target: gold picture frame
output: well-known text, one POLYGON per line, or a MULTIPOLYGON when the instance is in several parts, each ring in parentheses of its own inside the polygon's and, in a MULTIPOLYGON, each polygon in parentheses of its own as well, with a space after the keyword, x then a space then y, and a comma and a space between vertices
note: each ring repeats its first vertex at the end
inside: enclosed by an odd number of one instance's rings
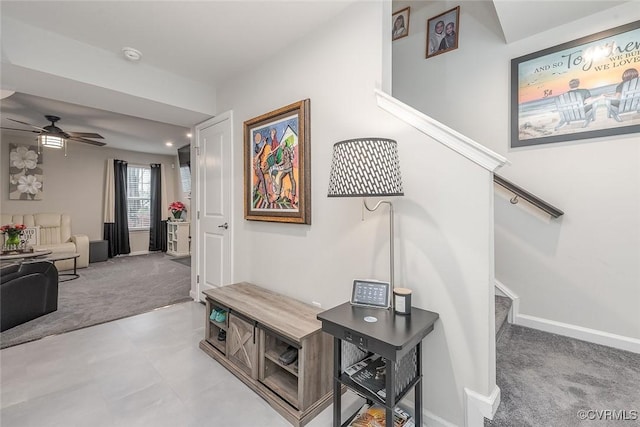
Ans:
POLYGON ((431 18, 427 20, 426 58, 430 58, 454 50, 458 48, 459 32, 459 24, 460 6, 456 7, 431 18))
POLYGON ((392 14, 392 41, 408 36, 409 32, 410 16, 410 7, 406 7, 392 14))
POLYGON ((310 131, 310 99, 305 99, 264 114, 244 122, 244 201, 245 219, 249 220, 307 224, 311 224, 310 131))

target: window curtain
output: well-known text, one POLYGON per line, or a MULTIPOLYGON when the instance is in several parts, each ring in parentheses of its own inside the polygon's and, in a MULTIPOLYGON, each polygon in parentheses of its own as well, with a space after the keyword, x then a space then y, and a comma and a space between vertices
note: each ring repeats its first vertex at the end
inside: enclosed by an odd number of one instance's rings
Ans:
POLYGON ((166 203, 164 176, 163 170, 164 168, 162 164, 150 164, 151 170, 150 218, 149 251, 158 251, 167 252, 167 222, 165 218, 163 221, 163 214, 166 203))
POLYGON ((127 189, 127 162, 115 159, 107 159, 107 174, 105 187, 104 224, 103 237, 108 243, 108 255, 110 258, 118 255, 131 253, 130 248, 128 222, 127 189))

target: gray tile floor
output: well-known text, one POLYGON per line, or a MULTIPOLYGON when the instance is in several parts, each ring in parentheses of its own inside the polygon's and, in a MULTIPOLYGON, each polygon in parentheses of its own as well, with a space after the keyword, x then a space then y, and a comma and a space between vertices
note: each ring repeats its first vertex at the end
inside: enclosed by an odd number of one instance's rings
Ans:
MULTIPOLYGON (((204 305, 192 302, 187 302, 140 315, 0 350, 0 423, 1 427, 98 426, 185 426, 286 427, 291 425, 264 401, 220 365, 197 347, 204 334, 204 305)), ((329 427, 332 419, 331 405, 310 423, 309 427, 329 427)), ((360 400, 347 392, 343 398, 345 412, 357 409, 360 400)))

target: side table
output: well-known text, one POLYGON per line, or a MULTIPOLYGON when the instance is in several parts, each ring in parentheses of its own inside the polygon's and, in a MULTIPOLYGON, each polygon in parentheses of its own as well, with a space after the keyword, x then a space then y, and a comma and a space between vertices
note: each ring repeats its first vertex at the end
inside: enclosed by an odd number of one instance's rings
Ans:
POLYGON ((59 282, 74 280, 78 278, 80 274, 77 274, 77 260, 81 254, 75 253, 67 252, 69 253, 55 253, 51 255, 44 258, 45 259, 42 260, 52 262, 55 266, 55 262, 58 261, 73 259, 74 263, 73 269, 73 273, 59 273, 58 276, 68 276, 70 277, 64 280, 59 280, 59 282))
POLYGON ((51 254, 53 252, 50 250, 43 250, 39 251, 16 253, 11 253, 3 255, 0 255, 0 262, 5 263, 17 262, 21 262, 28 259, 37 259, 44 256, 51 254))
MULTIPOLYGON (((422 426, 422 339, 434 329, 434 324, 439 317, 438 313, 412 307, 410 315, 399 315, 388 309, 378 309, 352 305, 348 302, 316 315, 322 323, 322 330, 334 337, 334 358, 333 427, 341 427, 341 386, 346 386, 364 397, 385 407, 386 411, 386 426, 393 426, 393 410, 397 404, 411 389, 415 388, 415 411, 414 418, 416 426, 422 426), (386 400, 356 383, 348 375, 343 373, 343 351, 347 354, 354 351, 345 351, 349 346, 380 355, 385 361, 385 382, 386 400), (371 323, 372 317, 378 319, 371 323)), ((346 364, 350 365, 360 360, 349 360, 346 364)))

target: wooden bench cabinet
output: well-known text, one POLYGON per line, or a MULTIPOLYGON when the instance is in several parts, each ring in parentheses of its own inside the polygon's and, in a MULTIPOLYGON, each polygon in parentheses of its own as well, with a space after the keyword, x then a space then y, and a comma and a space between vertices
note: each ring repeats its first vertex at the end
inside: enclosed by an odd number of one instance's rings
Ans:
POLYGON ((206 303, 205 337, 200 343, 200 348, 219 362, 262 397, 287 420, 296 427, 305 425, 332 402, 332 370, 333 338, 322 331, 321 324, 315 316, 322 310, 296 300, 248 283, 237 283, 204 292, 206 303), (287 365, 280 362, 279 356, 292 347, 297 351, 297 360, 287 365), (227 311, 224 322, 212 321, 209 316, 215 309, 227 311), (224 341, 217 340, 221 329, 227 334, 224 341))

